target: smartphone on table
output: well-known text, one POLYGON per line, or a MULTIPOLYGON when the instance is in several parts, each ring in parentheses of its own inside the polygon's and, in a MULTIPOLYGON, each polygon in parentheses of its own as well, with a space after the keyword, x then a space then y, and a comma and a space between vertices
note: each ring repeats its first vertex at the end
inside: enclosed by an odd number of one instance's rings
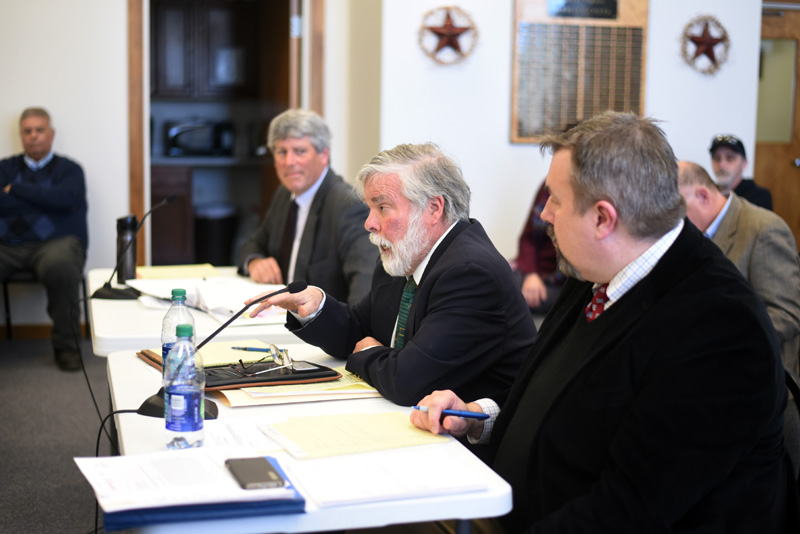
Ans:
POLYGON ((225 460, 225 465, 243 489, 258 489, 282 487, 287 483, 266 457, 252 457, 250 458, 233 458, 225 460))

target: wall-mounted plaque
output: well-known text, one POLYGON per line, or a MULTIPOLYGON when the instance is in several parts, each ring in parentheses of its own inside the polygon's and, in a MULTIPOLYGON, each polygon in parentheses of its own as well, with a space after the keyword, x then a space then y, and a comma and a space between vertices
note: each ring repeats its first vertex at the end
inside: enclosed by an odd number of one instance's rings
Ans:
MULTIPOLYGON (((646 32, 648 0, 621 0, 612 3, 617 7, 616 18, 593 18, 555 17, 550 15, 551 0, 515 0, 515 39, 512 90, 512 112, 511 141, 521 143, 534 143, 543 135, 562 131, 578 122, 607 110, 643 112, 646 32)), ((598 6, 610 4, 604 0, 588 1, 584 2, 567 1, 562 4, 591 4, 598 6)))
POLYGON ((604 18, 605 19, 616 19, 617 15, 617 0, 547 0, 547 12, 549 16, 554 17, 604 18))

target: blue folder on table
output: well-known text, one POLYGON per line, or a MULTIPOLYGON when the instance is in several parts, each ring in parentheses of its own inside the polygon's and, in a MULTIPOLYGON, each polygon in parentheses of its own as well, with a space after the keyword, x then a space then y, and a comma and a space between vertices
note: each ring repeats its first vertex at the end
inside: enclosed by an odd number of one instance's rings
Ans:
POLYGON ((190 505, 164 507, 123 511, 110 513, 104 513, 104 528, 108 531, 127 529, 162 523, 261 516, 295 513, 303 513, 305 509, 305 500, 291 483, 276 460, 270 457, 266 457, 280 473, 286 481, 285 487, 293 492, 294 497, 263 501, 229 502, 214 504, 190 505))

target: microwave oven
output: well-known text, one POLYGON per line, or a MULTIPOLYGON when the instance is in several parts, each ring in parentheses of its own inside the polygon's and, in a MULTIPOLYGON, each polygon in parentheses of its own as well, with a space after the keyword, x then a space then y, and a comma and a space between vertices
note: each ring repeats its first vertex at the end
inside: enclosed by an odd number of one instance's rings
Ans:
POLYGON ((229 122, 217 122, 196 120, 187 122, 175 121, 165 121, 164 128, 165 155, 170 156, 233 156, 234 134, 233 125, 229 122))

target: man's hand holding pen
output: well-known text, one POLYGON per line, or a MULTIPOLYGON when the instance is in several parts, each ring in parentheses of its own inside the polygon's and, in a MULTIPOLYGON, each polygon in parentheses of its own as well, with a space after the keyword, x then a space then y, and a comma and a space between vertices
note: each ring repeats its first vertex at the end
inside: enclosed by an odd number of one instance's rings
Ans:
POLYGON ((436 391, 425 397, 417 404, 421 407, 426 407, 427 411, 413 409, 410 417, 411 423, 420 428, 438 434, 448 433, 456 437, 468 435, 477 439, 482 435, 484 424, 483 420, 453 416, 442 416, 442 410, 456 410, 482 413, 480 406, 475 403, 465 403, 450 390, 436 391))

